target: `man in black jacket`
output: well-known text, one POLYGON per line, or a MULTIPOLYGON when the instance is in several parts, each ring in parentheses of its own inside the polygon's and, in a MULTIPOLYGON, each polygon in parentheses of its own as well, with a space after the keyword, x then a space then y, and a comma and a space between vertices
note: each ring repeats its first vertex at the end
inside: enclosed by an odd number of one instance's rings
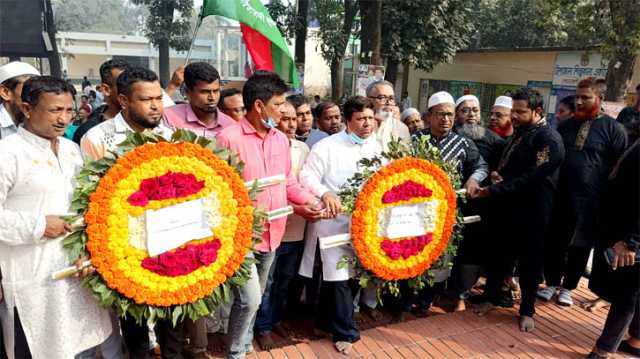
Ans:
POLYGON ((546 287, 538 290, 538 297, 548 301, 559 291, 557 300, 560 305, 568 306, 572 305, 571 291, 577 288, 578 283, 585 269, 597 233, 596 214, 608 175, 618 159, 626 147, 626 135, 623 127, 612 118, 601 113, 601 90, 594 78, 585 78, 578 83, 575 96, 576 110, 573 117, 561 122, 558 126, 558 131, 562 137, 566 152, 565 159, 560 172, 557 195, 551 229, 551 234, 546 245, 545 272, 546 287))
POLYGON ((640 263, 634 263, 640 248, 640 140, 636 140, 621 157, 609 176, 606 192, 602 198, 602 206, 598 234, 595 243, 594 264, 589 285, 590 289, 602 298, 610 302, 611 306, 602 333, 588 358, 606 358, 607 354, 619 351, 631 354, 634 357, 640 357, 640 263), (614 257, 609 265, 605 259, 604 250, 613 249, 614 257), (630 337, 625 341, 621 341, 628 329, 630 337))
MULTIPOLYGON (((534 329, 534 320, 536 292, 541 278, 543 268, 545 235, 547 235, 559 169, 564 157, 564 148, 559 134, 548 126, 543 116, 544 111, 542 97, 538 92, 527 88, 522 88, 513 95, 513 107, 511 115, 516 131, 505 148, 497 170, 491 173, 492 185, 481 188, 474 196, 482 198, 488 197, 494 202, 498 217, 503 219, 503 226, 495 229, 495 258, 494 265, 487 269, 488 275, 486 288, 487 298, 493 298, 499 294, 504 278, 509 275, 511 258, 516 258, 522 296, 520 308, 520 330, 528 332, 534 329)), ((484 304, 477 309, 478 314, 484 314, 494 306, 492 302, 484 304)))

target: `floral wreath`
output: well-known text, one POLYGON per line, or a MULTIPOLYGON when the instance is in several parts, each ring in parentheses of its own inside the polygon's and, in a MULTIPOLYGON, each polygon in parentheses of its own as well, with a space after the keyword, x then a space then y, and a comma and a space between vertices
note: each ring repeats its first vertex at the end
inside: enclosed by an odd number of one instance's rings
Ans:
POLYGON ((339 194, 345 212, 352 213, 351 236, 356 256, 343 258, 338 267, 354 266, 361 286, 366 287, 372 280, 381 290, 385 290, 395 295, 399 294, 398 281, 407 281, 410 288, 419 289, 432 281, 434 270, 449 269, 461 237, 462 218, 457 207, 456 190, 460 188, 460 179, 454 164, 442 160, 439 149, 430 144, 428 135, 412 139, 411 145, 394 141, 389 146, 389 150, 374 158, 360 160, 359 165, 362 170, 349 179, 339 194), (396 234, 392 235, 389 226, 391 213, 400 206, 416 213, 420 218, 424 231, 411 236, 403 236, 396 223, 396 234))
POLYGON ((83 284, 90 290, 103 306, 114 306, 121 316, 131 315, 139 322, 149 319, 168 319, 176 322, 187 317, 193 320, 210 313, 223 302, 230 301, 231 286, 241 286, 249 279, 253 260, 245 258, 253 245, 253 241, 260 238, 265 214, 254 209, 252 203, 258 186, 248 191, 241 177, 242 165, 236 156, 216 147, 214 142, 185 130, 177 130, 169 141, 152 133, 133 133, 113 151, 102 159, 85 164, 78 176, 78 187, 74 193, 71 211, 77 213, 70 221, 82 224, 63 241, 70 260, 74 261, 88 255, 96 271, 84 279, 83 284), (154 256, 149 255, 146 238, 145 212, 195 202, 202 204, 205 237, 191 240, 177 247, 154 256))

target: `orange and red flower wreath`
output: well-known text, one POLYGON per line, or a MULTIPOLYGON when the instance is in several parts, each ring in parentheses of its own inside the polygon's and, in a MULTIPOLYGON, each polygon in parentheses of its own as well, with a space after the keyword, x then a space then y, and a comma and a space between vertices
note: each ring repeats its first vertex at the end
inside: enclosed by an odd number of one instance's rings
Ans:
POLYGON ((362 266, 380 278, 389 281, 413 278, 422 274, 436 261, 447 247, 456 219, 456 194, 445 171, 431 162, 411 157, 406 157, 394 161, 382 168, 367 180, 357 198, 352 216, 352 239, 355 251, 362 266), (393 206, 417 204, 426 202, 436 204, 434 218, 428 219, 431 231, 418 237, 391 239, 381 236, 379 216, 381 211, 393 206))
POLYGON ((252 245, 253 227, 253 207, 247 190, 237 171, 215 155, 211 151, 193 143, 170 143, 161 142, 143 144, 118 159, 100 180, 95 192, 91 194, 88 210, 85 216, 88 240, 86 244, 93 265, 107 286, 139 305, 165 307, 193 303, 212 294, 215 289, 233 276, 240 267, 252 245), (149 257, 145 244, 144 211, 151 209, 158 209, 196 199, 202 199, 208 223, 214 235, 208 238, 191 241, 180 247, 155 257, 149 257))

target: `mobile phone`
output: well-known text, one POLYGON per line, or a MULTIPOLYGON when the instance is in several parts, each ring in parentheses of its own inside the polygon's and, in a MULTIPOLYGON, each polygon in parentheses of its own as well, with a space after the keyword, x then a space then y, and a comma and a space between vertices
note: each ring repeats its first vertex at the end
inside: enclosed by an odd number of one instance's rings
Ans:
MULTIPOLYGON (((607 263, 607 264, 611 266, 615 255, 614 249, 610 247, 611 248, 607 248, 604 252, 605 259, 607 263)), ((635 257, 634 264, 636 264, 640 263, 640 251, 637 251, 635 257)))

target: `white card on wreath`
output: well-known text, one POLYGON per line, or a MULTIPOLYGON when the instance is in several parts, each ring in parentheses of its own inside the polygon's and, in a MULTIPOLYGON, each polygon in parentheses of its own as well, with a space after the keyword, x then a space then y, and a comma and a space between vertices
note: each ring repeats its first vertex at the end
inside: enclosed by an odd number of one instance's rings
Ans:
POLYGON ((207 223, 202 200, 194 200, 167 207, 157 210, 149 210, 145 211, 145 221, 147 245, 147 250, 150 256, 154 256, 176 248, 187 242, 212 236, 213 234, 207 223))
POLYGON ((413 204, 411 205, 403 205, 385 208, 384 215, 386 220, 382 228, 383 236, 390 239, 406 237, 413 237, 427 234, 425 222, 425 204, 413 204))

